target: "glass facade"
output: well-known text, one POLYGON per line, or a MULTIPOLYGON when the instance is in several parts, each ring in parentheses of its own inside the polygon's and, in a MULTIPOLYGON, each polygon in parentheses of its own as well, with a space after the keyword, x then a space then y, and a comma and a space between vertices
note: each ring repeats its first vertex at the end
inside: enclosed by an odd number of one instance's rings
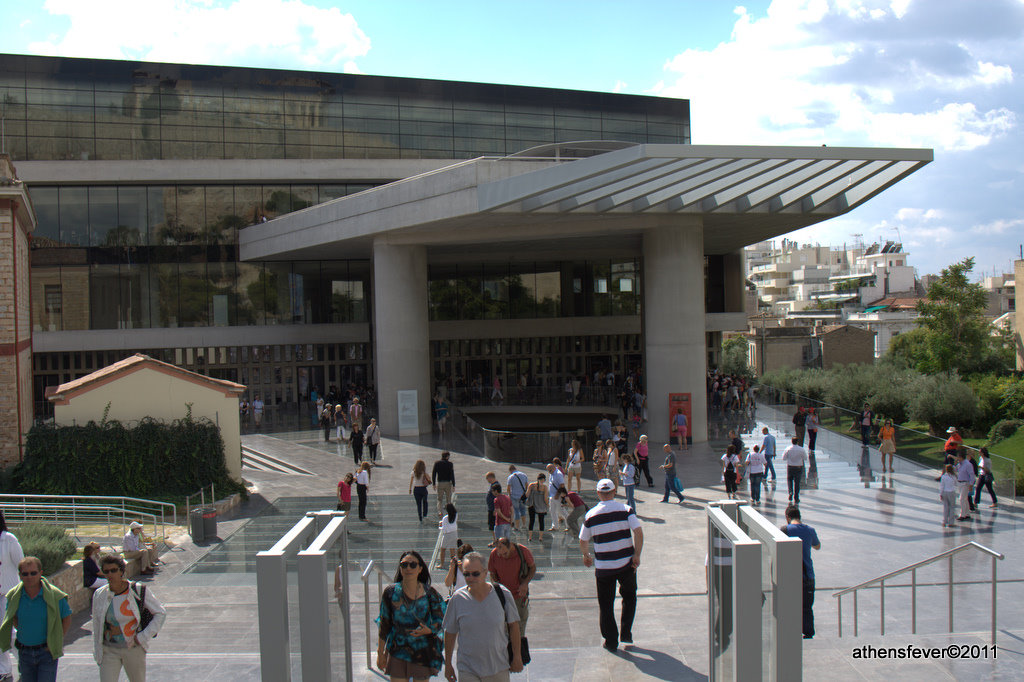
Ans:
POLYGON ((213 377, 241 383, 248 386, 244 396, 248 401, 259 395, 266 405, 268 420, 290 416, 310 400, 312 388, 318 388, 321 393, 329 387, 345 387, 351 385, 367 385, 370 374, 369 362, 371 354, 367 343, 340 343, 336 344, 297 344, 142 349, 130 350, 33 353, 35 381, 35 410, 37 416, 53 416, 53 406, 45 397, 45 389, 78 378, 140 352, 159 360, 213 377))
POLYGON ((543 144, 594 139, 660 143, 689 143, 689 101, 653 97, 415 79, 242 68, 0 55, 0 99, 4 102, 7 150, 16 160, 267 159, 354 158, 470 158, 483 155, 505 155, 543 144))
POLYGON ((641 306, 640 263, 636 258, 610 260, 515 263, 432 265, 428 271, 430 320, 471 320, 624 315, 639 315, 641 306))

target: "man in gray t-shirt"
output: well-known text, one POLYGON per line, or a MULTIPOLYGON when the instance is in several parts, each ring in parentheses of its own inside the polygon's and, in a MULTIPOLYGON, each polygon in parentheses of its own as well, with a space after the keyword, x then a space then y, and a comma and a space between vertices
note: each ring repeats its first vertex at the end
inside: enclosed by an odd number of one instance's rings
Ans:
POLYGON ((665 444, 663 448, 665 456, 664 462, 661 466, 665 473, 665 479, 664 496, 661 502, 668 502, 669 498, 670 492, 674 492, 681 504, 685 500, 679 489, 676 488, 675 481, 677 477, 676 468, 676 460, 670 444, 665 444))
POLYGON ((467 585, 457 590, 449 600, 443 622, 445 657, 445 678, 451 682, 457 679, 452 661, 458 639, 458 679, 508 681, 510 672, 519 672, 524 669, 520 653, 520 639, 519 618, 513 596, 504 586, 487 583, 486 559, 480 553, 472 552, 463 558, 462 569, 467 585), (514 658, 510 666, 507 648, 510 638, 513 644, 514 658), (505 598, 504 615, 501 602, 496 593, 497 589, 503 590, 505 598))

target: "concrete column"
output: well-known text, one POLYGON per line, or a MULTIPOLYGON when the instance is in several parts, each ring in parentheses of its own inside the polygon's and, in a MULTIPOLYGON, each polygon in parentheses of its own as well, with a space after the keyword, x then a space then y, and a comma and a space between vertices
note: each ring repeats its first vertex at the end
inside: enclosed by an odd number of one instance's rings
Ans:
POLYGON ((375 240, 373 248, 374 330, 376 381, 379 411, 379 423, 383 434, 392 437, 399 436, 398 391, 416 390, 419 433, 429 433, 431 429, 430 406, 430 368, 426 247, 418 245, 392 245, 382 236, 375 240))
POLYGON ((649 418, 648 435, 652 441, 665 442, 669 437, 668 397, 670 393, 690 393, 692 403, 691 436, 695 442, 707 441, 706 354, 703 228, 699 218, 673 218, 671 223, 645 231, 643 236, 645 369, 649 418))

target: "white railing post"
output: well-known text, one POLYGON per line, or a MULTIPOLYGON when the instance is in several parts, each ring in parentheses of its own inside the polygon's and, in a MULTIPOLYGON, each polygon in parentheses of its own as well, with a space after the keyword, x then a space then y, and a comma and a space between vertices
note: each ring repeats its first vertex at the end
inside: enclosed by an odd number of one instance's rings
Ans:
POLYGON ((916 591, 917 587, 916 574, 916 568, 912 570, 912 602, 911 606, 912 614, 912 634, 916 634, 916 591))
POLYGON ((997 603, 997 557, 993 556, 991 560, 992 562, 992 602, 991 625, 991 640, 993 647, 996 643, 997 603))
POLYGON ((954 613, 953 574, 953 556, 951 553, 948 558, 948 632, 953 633, 954 613))

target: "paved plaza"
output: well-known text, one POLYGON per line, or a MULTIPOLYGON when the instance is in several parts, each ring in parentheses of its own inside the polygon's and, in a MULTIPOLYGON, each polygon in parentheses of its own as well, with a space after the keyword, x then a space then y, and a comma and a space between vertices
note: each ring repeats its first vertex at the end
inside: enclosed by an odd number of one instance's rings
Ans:
MULTIPOLYGON (((816 638, 804 642, 804 677, 808 680, 866 680, 1024 679, 1024 611, 1017 606, 1024 595, 1024 526, 1018 505, 1007 499, 992 511, 985 496, 975 520, 944 531, 934 471, 899 459, 894 474, 882 474, 875 449, 864 458, 856 441, 825 432, 819 439, 816 459, 817 485, 801 493, 803 520, 817 529, 823 548, 814 554, 817 588, 815 607, 816 638), (955 623, 958 635, 941 634, 947 618, 946 563, 923 569, 918 576, 918 636, 911 633, 908 579, 886 589, 885 636, 879 636, 878 590, 860 597, 860 637, 853 638, 852 602, 844 600, 844 638, 838 638, 836 608, 832 592, 973 540, 1007 555, 999 564, 999 647, 997 660, 920 661, 856 660, 852 649, 864 646, 945 646, 951 643, 988 644, 991 562, 980 555, 962 554, 953 563, 961 582, 955 589, 955 623)), ((684 504, 661 504, 662 478, 655 473, 655 488, 637 487, 638 514, 644 523, 645 545, 638 580, 640 593, 634 635, 635 644, 613 654, 602 649, 592 571, 581 566, 577 540, 559 532, 528 544, 540 567, 531 589, 531 613, 528 630, 534 662, 512 680, 704 680, 708 674, 707 596, 705 592, 706 503, 724 498, 719 462, 728 428, 738 428, 749 445, 760 442, 760 428, 767 424, 782 442, 789 415, 762 406, 755 417, 713 422, 712 441, 679 455, 680 476, 686 487, 684 504)), ((269 547, 307 510, 333 508, 337 479, 354 468, 349 447, 323 443, 319 431, 244 436, 244 445, 299 466, 315 475, 243 471, 259 491, 231 519, 220 519, 219 541, 197 545, 186 538, 162 557, 166 564, 148 583, 168 608, 167 622, 149 651, 150 680, 254 680, 260 678, 254 554, 269 547)), ((484 474, 491 469, 507 477, 507 465, 484 460, 460 433, 452 429, 443 440, 437 434, 417 440, 384 440, 382 465, 374 469, 367 523, 352 521, 349 548, 353 562, 373 557, 392 574, 401 549, 412 548, 429 557, 437 538, 436 522, 418 523, 408 485, 413 462, 424 458, 429 468, 444 447, 452 451, 456 474, 461 537, 484 550, 488 539, 483 506, 484 474)), ((96 680, 87 614, 76 614, 60 670, 61 680, 96 680)), ((350 573, 353 656, 356 680, 383 679, 366 668, 363 588, 356 565, 350 573)), ((761 513, 781 526, 787 499, 784 475, 765 493, 761 513)), ((299 679, 297 593, 293 583, 289 595, 294 679, 299 679)), ((335 678, 343 679, 340 618, 331 620, 331 637, 339 654, 333 662, 335 678)), ((660 463, 661 443, 652 444, 652 468, 660 463)), ((588 502, 593 499, 593 475, 585 483, 588 502)), ((436 570, 432 577, 444 594, 443 574, 436 570)), ((371 595, 371 613, 377 616, 375 581, 371 595)), ((533 480, 540 469, 520 466, 533 480)))

